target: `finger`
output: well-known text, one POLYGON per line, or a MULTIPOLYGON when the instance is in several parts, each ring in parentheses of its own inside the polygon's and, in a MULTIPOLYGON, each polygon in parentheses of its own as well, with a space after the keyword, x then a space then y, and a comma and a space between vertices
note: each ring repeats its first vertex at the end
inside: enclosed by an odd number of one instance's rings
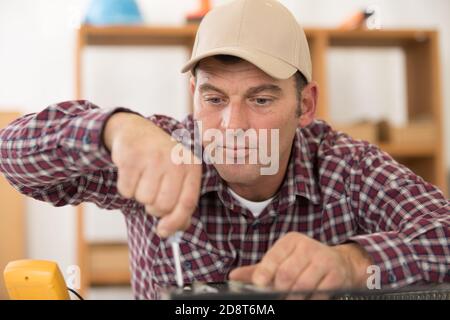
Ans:
POLYGON ((312 299, 321 300, 330 299, 330 295, 325 292, 332 290, 340 289, 344 288, 345 280, 344 278, 335 273, 331 272, 329 272, 322 280, 319 284, 317 288, 318 293, 314 294, 312 298, 312 299))
POLYGON ((146 204, 145 207, 145 211, 149 214, 155 217, 160 218, 162 215, 162 213, 160 213, 157 211, 156 210, 152 205, 146 204))
POLYGON ((251 283, 254 270, 255 270, 257 265, 250 265, 246 266, 240 267, 234 269, 230 272, 229 277, 230 280, 246 282, 251 283))
POLYGON ((310 292, 310 294, 304 295, 299 295, 295 298, 300 299, 306 299, 311 298, 313 291, 317 288, 319 284, 326 275, 326 272, 324 267, 315 263, 311 263, 298 277, 293 287, 292 286, 292 291, 303 291, 310 292))
POLYGON ((328 300, 330 299, 330 295, 325 291, 320 290, 322 289, 317 288, 315 292, 308 298, 311 300, 328 300))
POLYGON ((135 193, 142 171, 135 168, 125 167, 118 167, 117 190, 123 197, 128 198, 132 198, 135 194, 135 193))
POLYGON ((191 225, 191 217, 188 217, 186 221, 181 228, 181 229, 186 231, 191 225))
POLYGON ((166 237, 181 229, 185 228, 197 206, 200 190, 201 177, 194 173, 189 172, 182 184, 182 190, 176 206, 173 212, 163 217, 159 222, 157 228, 157 233, 162 237, 166 237))
POLYGON ((303 272, 308 265, 309 261, 308 257, 303 254, 302 250, 296 247, 292 254, 283 261, 278 268, 275 276, 274 285, 275 289, 283 291, 287 291, 292 288, 301 272, 303 272))
POLYGON ((162 216, 168 214, 174 210, 180 196, 180 194, 185 175, 186 174, 179 168, 171 172, 165 174, 162 179, 160 185, 155 201, 152 205, 157 212, 162 216))
POLYGON ((253 283, 260 286, 266 286, 274 280, 276 272, 279 266, 293 251, 299 238, 293 233, 292 234, 288 234, 278 240, 269 250, 265 255, 259 264, 253 275, 253 283))
MULTIPOLYGON (((153 203, 155 202, 159 189, 160 182, 162 178, 162 174, 157 171, 152 170, 152 168, 147 167, 143 173, 140 177, 135 191, 135 199, 139 202, 149 206, 145 209, 153 209, 153 203)), ((153 214, 153 211, 146 211, 148 212, 153 214)))

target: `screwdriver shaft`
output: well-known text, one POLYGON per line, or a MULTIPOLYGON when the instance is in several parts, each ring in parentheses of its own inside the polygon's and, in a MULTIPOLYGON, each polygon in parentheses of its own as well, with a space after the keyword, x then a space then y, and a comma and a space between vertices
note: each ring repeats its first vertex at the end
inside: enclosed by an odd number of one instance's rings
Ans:
POLYGON ((180 251, 180 247, 179 245, 181 237, 181 232, 176 232, 174 235, 169 238, 169 242, 171 243, 173 259, 174 259, 175 271, 176 283, 179 288, 183 288, 184 284, 182 273, 180 257, 181 252, 180 251))

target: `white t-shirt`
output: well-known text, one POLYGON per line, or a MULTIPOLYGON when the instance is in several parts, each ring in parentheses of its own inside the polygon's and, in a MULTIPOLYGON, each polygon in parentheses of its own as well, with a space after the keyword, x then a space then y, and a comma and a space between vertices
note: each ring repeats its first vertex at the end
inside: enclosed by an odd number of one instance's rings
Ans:
POLYGON ((263 201, 257 202, 248 200, 242 197, 237 194, 230 188, 228 188, 228 190, 233 197, 235 199, 239 202, 241 206, 248 209, 252 213, 254 217, 258 217, 260 214, 268 205, 274 197, 268 199, 263 201))

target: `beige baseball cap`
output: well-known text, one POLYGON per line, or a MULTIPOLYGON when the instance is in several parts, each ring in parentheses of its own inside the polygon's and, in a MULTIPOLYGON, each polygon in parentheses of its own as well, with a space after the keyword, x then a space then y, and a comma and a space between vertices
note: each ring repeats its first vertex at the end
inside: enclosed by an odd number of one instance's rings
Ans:
POLYGON ((230 55, 239 57, 255 65, 269 75, 277 79, 287 79, 299 70, 309 82, 312 76, 312 67, 308 43, 303 29, 289 10, 276 0, 235 0, 223 5, 219 6, 210 11, 203 19, 198 28, 191 58, 183 68, 183 73, 193 70, 200 60, 216 55, 230 55))

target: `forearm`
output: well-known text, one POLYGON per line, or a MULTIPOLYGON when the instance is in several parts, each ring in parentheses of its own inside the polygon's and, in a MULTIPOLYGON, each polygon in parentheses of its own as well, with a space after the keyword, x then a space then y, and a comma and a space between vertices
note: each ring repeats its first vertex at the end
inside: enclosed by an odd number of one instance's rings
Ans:
POLYGON ((86 101, 73 101, 50 106, 39 113, 25 116, 18 119, 0 131, 0 148, 1 154, 0 169, 10 182, 15 185, 32 187, 36 186, 40 187, 65 181, 96 170, 109 169, 112 165, 110 157, 101 140, 101 134, 104 123, 115 110, 104 110, 86 101))
POLYGON ((352 281, 352 287, 358 288, 367 287, 368 269, 373 263, 373 262, 370 256, 363 247, 356 243, 349 243, 340 245, 334 247, 343 257, 349 269, 351 275, 352 281))
POLYGON ((114 138, 118 133, 126 131, 135 130, 139 130, 139 124, 143 123, 147 126, 153 126, 157 130, 161 130, 155 125, 150 121, 136 114, 128 112, 120 112, 120 111, 113 114, 109 117, 105 123, 103 130, 101 139, 108 152, 111 152, 114 138))

